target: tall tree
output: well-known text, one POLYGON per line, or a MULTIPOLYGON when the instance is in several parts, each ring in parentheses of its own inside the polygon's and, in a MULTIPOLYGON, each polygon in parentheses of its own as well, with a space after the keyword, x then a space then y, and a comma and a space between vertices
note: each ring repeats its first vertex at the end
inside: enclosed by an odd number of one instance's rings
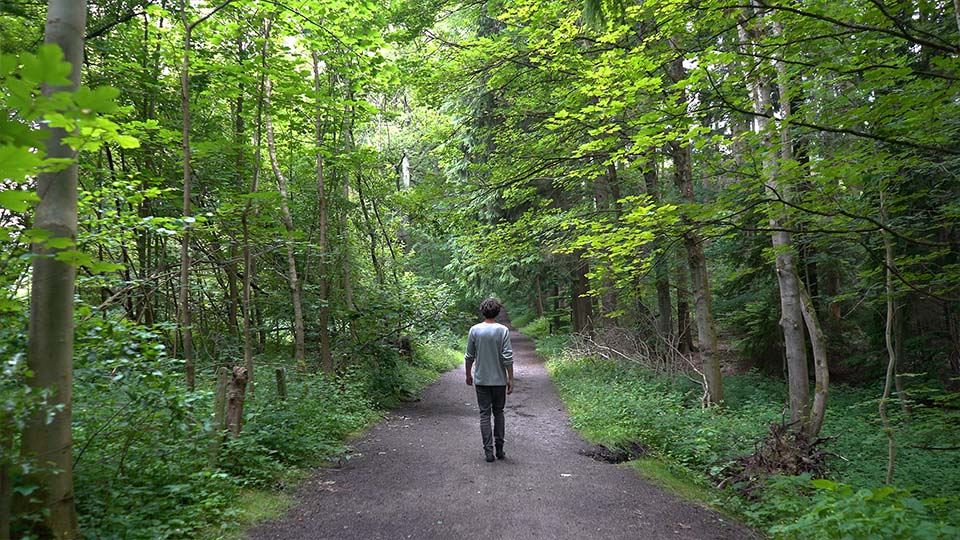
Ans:
POLYGON ((320 365, 325 371, 331 372, 333 368, 329 328, 330 310, 330 289, 328 245, 327 237, 328 229, 326 181, 325 177, 323 152, 324 126, 323 109, 321 105, 321 71, 319 54, 315 49, 311 54, 315 98, 317 102, 314 113, 314 133, 318 202, 318 248, 320 253, 319 274, 320 303, 319 310, 319 326, 321 354, 320 365))
MULTIPOLYGON (((305 343, 305 330, 303 310, 303 293, 296 260, 293 239, 289 237, 285 242, 286 246, 288 269, 288 282, 292 301, 293 311, 294 358, 299 365, 306 367, 305 343)), ((295 229, 290 207, 290 195, 285 177, 278 161, 273 120, 272 101, 272 86, 271 77, 267 75, 265 81, 265 91, 264 104, 267 111, 265 115, 265 124, 267 135, 268 152, 271 165, 281 196, 282 219, 287 235, 293 236, 295 229)))
MULTIPOLYGON (((707 404, 720 404, 723 400, 723 384, 718 353, 716 329, 713 315, 712 298, 706 258, 704 251, 703 240, 693 223, 689 223, 683 234, 683 242, 686 249, 694 300, 698 342, 706 387, 705 397, 707 404)), ((682 137, 668 142, 673 162, 675 186, 686 203, 693 205, 697 202, 694 196, 692 162, 690 142, 682 137)), ((676 86, 674 98, 678 107, 685 111, 689 105, 687 93, 682 85, 688 76, 676 37, 671 39, 671 48, 675 51, 675 55, 668 68, 670 81, 676 86)))
POLYGON ((190 242, 190 224, 196 219, 192 217, 191 202, 192 172, 190 138, 190 62, 192 43, 192 33, 195 27, 202 23, 233 1, 225 0, 197 20, 190 23, 186 0, 180 0, 180 14, 184 32, 184 40, 181 76, 182 149, 183 169, 183 193, 182 214, 183 228, 181 236, 180 265, 180 284, 178 304, 179 314, 179 324, 183 348, 182 352, 185 363, 187 384, 192 391, 195 386, 195 365, 192 320, 190 301, 190 269, 191 265, 190 242))
MULTIPOLYGON (((41 466, 30 473, 31 481, 40 487, 40 507, 43 517, 34 532, 41 538, 71 539, 79 537, 73 481, 72 434, 72 367, 74 347, 74 292, 75 266, 56 258, 57 250, 36 244, 33 248, 37 255, 33 260, 28 349, 27 356, 31 374, 26 382, 38 392, 53 390, 49 411, 36 411, 22 432, 21 451, 27 457, 37 459, 41 466)), ((78 173, 75 150, 66 140, 71 134, 61 128, 49 128, 45 151, 49 157, 66 159, 70 163, 58 172, 40 174, 37 179, 37 189, 40 199, 35 212, 34 227, 51 233, 52 238, 66 239, 71 246, 77 239, 77 195, 78 173)), ((80 83, 87 13, 85 0, 51 0, 48 5, 44 42, 59 46, 71 66, 70 85, 62 87, 44 86, 43 93, 48 96, 55 92, 76 90, 80 83)), ((27 510, 38 510, 30 502, 23 502, 27 510)))

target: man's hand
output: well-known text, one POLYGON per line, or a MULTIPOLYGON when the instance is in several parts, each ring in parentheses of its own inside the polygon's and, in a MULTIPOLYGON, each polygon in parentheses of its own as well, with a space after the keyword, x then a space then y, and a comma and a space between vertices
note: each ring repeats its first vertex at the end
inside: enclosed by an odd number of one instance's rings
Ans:
POLYGON ((507 395, 512 394, 513 388, 513 381, 511 378, 507 383, 506 393, 509 394, 507 395))
POLYGON ((471 386, 473 385, 473 379, 472 375, 468 372, 466 375, 466 385, 471 386))

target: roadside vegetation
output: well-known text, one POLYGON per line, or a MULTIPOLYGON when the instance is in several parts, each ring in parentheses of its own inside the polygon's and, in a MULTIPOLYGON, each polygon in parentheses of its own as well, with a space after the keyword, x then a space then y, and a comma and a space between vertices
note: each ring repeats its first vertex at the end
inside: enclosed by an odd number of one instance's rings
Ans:
POLYGON ((960 462, 934 450, 956 435, 943 432, 943 410, 915 406, 909 419, 900 414, 895 421, 899 445, 893 486, 883 484, 887 465, 887 439, 876 411, 881 388, 874 386, 835 385, 832 393, 832 410, 823 427, 826 464, 821 474, 771 475, 749 485, 744 479, 726 475, 741 457, 755 453, 770 434, 770 427, 783 423, 785 382, 754 372, 726 375, 724 406, 704 409, 700 402, 701 386, 686 376, 658 376, 639 364, 603 358, 571 356, 568 347, 570 336, 545 336, 542 318, 520 330, 538 338, 538 351, 548 359, 548 369, 571 415, 573 427, 591 442, 615 449, 639 444, 646 452, 634 463, 638 471, 663 487, 687 497, 702 500, 777 538, 870 538, 949 539, 960 532, 960 462))

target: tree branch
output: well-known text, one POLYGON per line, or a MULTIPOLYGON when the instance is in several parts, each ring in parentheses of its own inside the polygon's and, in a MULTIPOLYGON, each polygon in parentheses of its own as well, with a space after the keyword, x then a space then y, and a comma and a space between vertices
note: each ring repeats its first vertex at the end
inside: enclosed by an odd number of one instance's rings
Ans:
POLYGON ((145 11, 129 11, 117 19, 102 26, 101 27, 86 34, 85 40, 90 40, 101 36, 109 31, 114 27, 129 21, 135 17, 145 14, 145 11))
POLYGON ((939 154, 944 153, 954 155, 960 155, 960 150, 946 146, 938 146, 925 144, 851 129, 826 126, 798 120, 794 118, 778 119, 771 113, 762 113, 745 109, 734 104, 727 99, 708 70, 705 72, 712 88, 723 104, 731 110, 749 116, 756 116, 786 122, 793 125, 830 133, 851 135, 889 144, 898 145, 939 154))
MULTIPOLYGON (((795 7, 780 5, 772 5, 763 0, 757 0, 757 4, 766 9, 783 11, 833 24, 840 27, 853 29, 861 31, 876 32, 900 38, 913 43, 935 49, 952 55, 960 52, 960 47, 944 42, 939 43, 917 37, 905 32, 879 26, 862 24, 842 21, 824 14, 807 11, 795 7)), ((754 8, 757 6, 743 5, 732 5, 727 8, 754 8)))

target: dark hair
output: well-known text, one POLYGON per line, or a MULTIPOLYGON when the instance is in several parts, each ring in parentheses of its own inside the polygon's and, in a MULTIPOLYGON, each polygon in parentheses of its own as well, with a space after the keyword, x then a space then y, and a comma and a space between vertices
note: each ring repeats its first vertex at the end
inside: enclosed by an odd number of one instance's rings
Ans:
POLYGON ((480 305, 481 314, 486 318, 491 319, 495 318, 500 312, 502 305, 496 298, 486 298, 480 305))

